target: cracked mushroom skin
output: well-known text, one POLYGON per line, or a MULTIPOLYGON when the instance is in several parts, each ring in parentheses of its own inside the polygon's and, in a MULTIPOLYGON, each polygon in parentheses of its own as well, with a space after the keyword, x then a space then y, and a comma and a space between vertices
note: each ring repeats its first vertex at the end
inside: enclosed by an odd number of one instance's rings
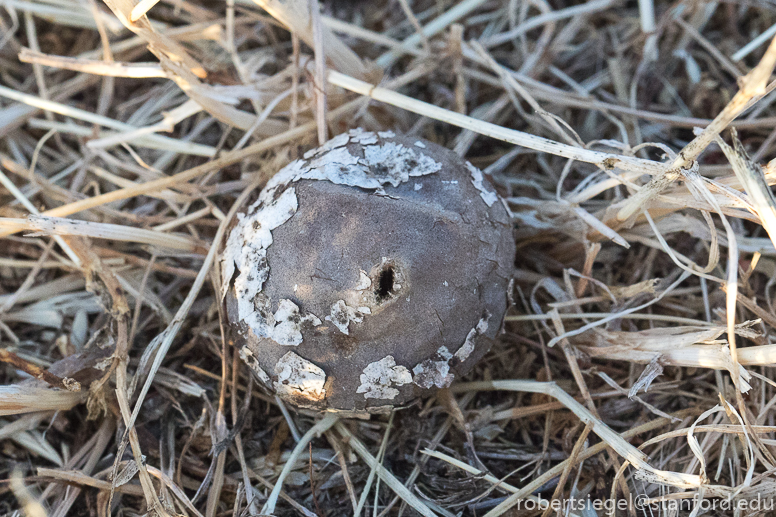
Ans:
POLYGON ((221 258, 222 296, 231 336, 243 360, 262 383, 285 400, 300 407, 353 412, 383 412, 437 388, 447 387, 486 353, 501 326, 507 305, 506 293, 515 253, 510 217, 503 202, 479 170, 444 148, 417 138, 352 130, 309 152, 274 175, 256 201, 240 211, 227 236, 221 258))

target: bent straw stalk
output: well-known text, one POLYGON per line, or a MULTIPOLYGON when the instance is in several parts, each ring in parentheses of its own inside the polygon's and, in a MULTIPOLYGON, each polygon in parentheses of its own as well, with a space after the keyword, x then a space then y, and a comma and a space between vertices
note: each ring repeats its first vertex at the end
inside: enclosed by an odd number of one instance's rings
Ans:
POLYGON ((571 159, 594 164, 606 169, 618 168, 629 171, 650 174, 657 174, 663 170, 663 165, 653 161, 640 159, 628 156, 599 152, 564 144, 540 137, 478 120, 474 118, 436 106, 360 80, 332 70, 328 72, 328 82, 332 84, 384 103, 398 107, 414 113, 470 130, 480 134, 517 145, 571 159))

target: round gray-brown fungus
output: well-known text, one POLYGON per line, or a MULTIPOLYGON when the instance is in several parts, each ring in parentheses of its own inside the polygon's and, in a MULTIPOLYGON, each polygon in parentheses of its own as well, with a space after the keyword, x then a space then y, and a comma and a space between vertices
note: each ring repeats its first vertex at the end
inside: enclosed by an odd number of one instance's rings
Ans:
POLYGON ((456 376, 466 373, 487 351, 501 326, 507 305, 506 296, 515 250, 507 208, 480 171, 445 148, 416 138, 354 130, 338 136, 285 167, 271 179, 256 201, 242 210, 227 237, 221 259, 224 302, 230 330, 242 358, 264 385, 295 406, 341 411, 378 412, 406 403, 430 390, 449 386, 456 376))

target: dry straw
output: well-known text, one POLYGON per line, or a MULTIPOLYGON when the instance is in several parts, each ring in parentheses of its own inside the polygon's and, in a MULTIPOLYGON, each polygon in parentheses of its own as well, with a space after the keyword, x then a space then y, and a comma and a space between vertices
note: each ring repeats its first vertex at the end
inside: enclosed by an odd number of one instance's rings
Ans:
POLYGON ((342 507, 359 515, 509 515, 519 502, 541 495, 542 517, 551 513, 551 499, 643 496, 651 502, 709 498, 741 502, 774 497, 775 369, 776 204, 772 192, 776 144, 774 12, 767 3, 628 4, 599 0, 579 4, 513 0, 399 0, 395 2, 317 2, 313 0, 244 0, 223 2, 6 0, 0 4, 0 231, 0 338, 1 344, 0 433, 7 459, 26 459, 5 484, 6 505, 33 515, 66 516, 84 496, 99 517, 116 512, 201 516, 259 514, 342 515, 342 507), (514 219, 518 252, 503 335, 470 382, 460 382, 421 405, 365 421, 292 410, 254 385, 219 324, 218 246, 241 204, 277 170, 316 143, 356 126, 413 133, 445 144, 489 173, 514 219))

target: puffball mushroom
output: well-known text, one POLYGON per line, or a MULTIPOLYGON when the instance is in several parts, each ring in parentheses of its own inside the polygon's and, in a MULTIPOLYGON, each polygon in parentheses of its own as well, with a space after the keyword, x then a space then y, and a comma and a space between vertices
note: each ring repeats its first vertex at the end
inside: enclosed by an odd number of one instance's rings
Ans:
POLYGON ((376 133, 354 130, 336 137, 283 168, 268 183, 256 201, 241 211, 228 235, 221 258, 222 293, 228 325, 242 358, 259 380, 286 401, 300 407, 359 413, 383 412, 434 389, 449 386, 456 376, 464 374, 487 352, 502 323, 507 306, 506 292, 516 251, 508 211, 481 171, 441 146, 415 138, 396 135, 390 131, 376 133))

